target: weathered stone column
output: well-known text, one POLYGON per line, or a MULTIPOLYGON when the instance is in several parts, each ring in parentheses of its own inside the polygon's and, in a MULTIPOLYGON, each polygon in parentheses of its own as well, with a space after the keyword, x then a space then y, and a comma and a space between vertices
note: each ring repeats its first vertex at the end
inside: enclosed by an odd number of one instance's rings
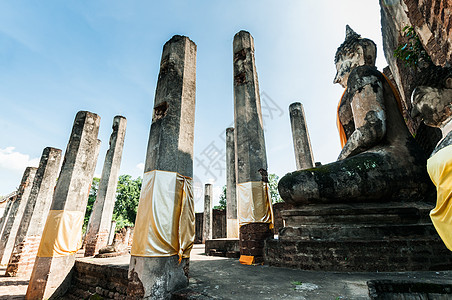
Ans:
POLYGON ((110 229, 109 234, 108 240, 107 244, 110 245, 113 243, 115 234, 116 222, 117 221, 111 221, 110 229))
POLYGON ((89 227, 85 239, 85 252, 84 256, 92 256, 98 253, 98 250, 107 246, 109 233, 116 196, 116 191, 123 148, 127 119, 121 116, 116 116, 113 121, 113 131, 110 137, 110 147, 106 155, 98 190, 96 200, 94 204, 89 227))
MULTIPOLYGON (((188 37, 175 35, 163 47, 159 76, 156 89, 154 108, 145 164, 144 173, 156 170, 175 172, 188 177, 193 177, 193 154, 196 72, 196 45, 188 37)), ((129 267, 129 276, 128 299, 169 299, 171 292, 184 287, 188 285, 188 258, 182 258, 180 264, 178 255, 163 257, 137 256, 132 255, 129 267)), ((137 242, 136 236, 140 234, 136 225, 134 233, 132 252, 137 242)), ((175 193, 168 190, 168 193, 175 193)), ((140 196, 140 206, 142 200, 140 196)))
POLYGON ((206 240, 208 240, 212 239, 212 204, 211 200, 212 194, 212 184, 205 184, 204 199, 204 204, 203 225, 203 242, 204 244, 206 240))
POLYGON ((15 240, 13 251, 6 270, 6 276, 26 275, 30 275, 37 253, 40 242, 43 229, 50 207, 60 165, 61 155, 62 150, 54 148, 46 147, 43 151, 30 193, 15 240))
POLYGON ((306 122, 304 110, 302 104, 298 102, 290 104, 289 108, 291 124, 295 156, 297 170, 313 168, 315 165, 309 134, 306 122))
POLYGON ((88 199, 89 190, 91 185, 99 151, 100 142, 97 138, 99 129, 100 117, 92 112, 80 111, 76 115, 69 141, 66 150, 63 162, 56 186, 37 255, 25 299, 46 299, 60 296, 66 292, 71 279, 71 271, 75 261, 75 254, 81 241, 81 228, 88 199), (63 245, 55 242, 65 238, 60 233, 63 232, 70 237, 63 245), (55 234, 55 228, 60 228, 59 232, 55 234), (67 233, 66 229, 72 231, 67 233))
POLYGON ((1 264, 7 264, 10 258, 14 245, 17 232, 19 228, 21 219, 23 215, 31 190, 33 182, 37 169, 33 167, 27 167, 24 172, 17 196, 15 200, 12 204, 10 210, 1 238, 0 243, 0 252, 1 264))
MULTIPOLYGON (((250 187, 254 184, 260 184, 262 188, 268 181, 266 152, 257 73, 255 65, 254 48, 254 40, 250 33, 245 31, 241 31, 234 36, 233 47, 234 56, 233 60, 234 70, 234 90, 235 136, 236 150, 237 188, 248 184, 248 202, 254 208, 267 206, 268 200, 263 192, 260 196, 255 196, 250 187)), ((252 222, 244 223, 239 219, 243 216, 241 210, 243 206, 242 199, 238 196, 238 210, 240 230, 240 255, 253 256, 256 262, 263 261, 263 252, 264 240, 272 234, 268 222, 252 222)), ((254 216, 247 215, 250 220, 254 216)))
POLYGON ((5 223, 8 218, 9 213, 13 203, 17 196, 17 195, 13 197, 10 197, 7 201, 5 209, 3 212, 3 215, 1 219, 0 220, 0 236, 2 235, 5 223))
POLYGON ((227 182, 226 193, 226 202, 227 234, 227 238, 239 238, 238 230, 239 230, 237 218, 237 209, 236 186, 236 178, 235 155, 234 128, 226 128, 226 177, 227 182))

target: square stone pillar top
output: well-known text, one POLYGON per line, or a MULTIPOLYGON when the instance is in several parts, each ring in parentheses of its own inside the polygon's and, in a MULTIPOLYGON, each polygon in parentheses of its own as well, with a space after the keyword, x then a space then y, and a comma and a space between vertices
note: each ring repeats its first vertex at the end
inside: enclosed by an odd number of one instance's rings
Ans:
POLYGON ((97 114, 86 111, 80 111, 76 115, 60 172, 55 190, 54 196, 50 210, 62 210, 66 209, 76 211, 83 211, 85 210, 89 189, 92 179, 92 174, 96 165, 100 142, 97 138, 100 124, 100 118, 97 114))
POLYGON ((234 55, 238 52, 244 49, 251 49, 251 51, 254 51, 254 39, 251 34, 247 31, 242 30, 234 35, 233 48, 234 55))
POLYGON ((188 43, 192 46, 196 48, 194 49, 197 50, 196 47, 197 47, 196 45, 189 37, 181 35, 174 35, 172 38, 165 43, 164 48, 173 44, 181 43, 188 43))
POLYGON ((196 44, 187 37, 175 35, 163 47, 160 70, 155 95, 154 107, 145 166, 145 171, 160 170, 177 172, 185 176, 193 177, 193 151, 196 84, 196 44))
POLYGON ((118 115, 114 117, 113 122, 112 129, 115 131, 121 130, 121 129, 125 128, 127 124, 127 120, 124 116, 118 115))
POLYGON ((295 102, 291 104, 290 103, 289 110, 290 112, 298 110, 304 111, 301 103, 299 102, 295 102))
POLYGON ((16 241, 23 238, 28 235, 40 235, 44 226, 49 208, 51 203, 53 191, 55 186, 62 153, 62 150, 50 147, 46 147, 43 151, 30 194, 21 222, 17 235, 16 241))

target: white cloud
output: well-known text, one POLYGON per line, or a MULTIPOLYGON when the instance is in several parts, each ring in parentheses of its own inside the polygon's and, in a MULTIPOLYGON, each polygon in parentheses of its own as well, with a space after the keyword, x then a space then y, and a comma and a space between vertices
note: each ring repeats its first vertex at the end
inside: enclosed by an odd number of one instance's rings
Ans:
POLYGON ((144 163, 140 163, 136 165, 136 169, 137 168, 142 171, 144 171, 145 164, 144 163))
POLYGON ((31 159, 29 155, 20 153, 21 152, 14 151, 15 147, 7 147, 4 149, 0 148, 0 168, 3 168, 12 170, 23 171, 27 167, 38 167, 39 163, 39 158, 35 158, 31 159))

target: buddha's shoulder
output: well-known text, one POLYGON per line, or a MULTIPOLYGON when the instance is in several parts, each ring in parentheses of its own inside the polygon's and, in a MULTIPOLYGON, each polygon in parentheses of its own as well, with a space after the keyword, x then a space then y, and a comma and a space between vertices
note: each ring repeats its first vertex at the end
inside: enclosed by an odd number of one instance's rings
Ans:
POLYGON ((376 67, 365 65, 356 67, 351 71, 348 79, 347 86, 354 90, 368 84, 375 82, 375 78, 382 81, 384 80, 382 73, 378 71, 376 67))

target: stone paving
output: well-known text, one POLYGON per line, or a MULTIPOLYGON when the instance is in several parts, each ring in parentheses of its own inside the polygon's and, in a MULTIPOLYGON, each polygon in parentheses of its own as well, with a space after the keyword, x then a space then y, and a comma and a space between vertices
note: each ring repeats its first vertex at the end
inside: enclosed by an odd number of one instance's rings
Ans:
POLYGON ((0 300, 13 300, 24 299, 26 292, 29 280, 29 276, 23 277, 6 277, 4 276, 6 269, 6 265, 0 267, 0 300))
MULTIPOLYGON (((196 244, 193 250, 190 265, 190 285, 186 292, 193 292, 199 296, 204 296, 208 299, 313 299, 318 300, 329 299, 342 300, 349 299, 354 300, 369 299, 367 284, 367 280, 384 279, 431 282, 452 280, 452 271, 428 272, 363 273, 351 272, 344 273, 334 272, 319 272, 298 270, 265 266, 248 266, 240 265, 237 259, 230 259, 218 257, 212 257, 204 255, 204 245, 196 244)), ((5 265, 0 270, 0 300, 13 299, 24 299, 29 278, 21 277, 4 277, 5 265)), ((129 263, 130 259, 129 255, 119 257, 99 259, 85 258, 79 252, 78 256, 80 260, 91 260, 97 264, 112 265, 124 265, 129 263)))

